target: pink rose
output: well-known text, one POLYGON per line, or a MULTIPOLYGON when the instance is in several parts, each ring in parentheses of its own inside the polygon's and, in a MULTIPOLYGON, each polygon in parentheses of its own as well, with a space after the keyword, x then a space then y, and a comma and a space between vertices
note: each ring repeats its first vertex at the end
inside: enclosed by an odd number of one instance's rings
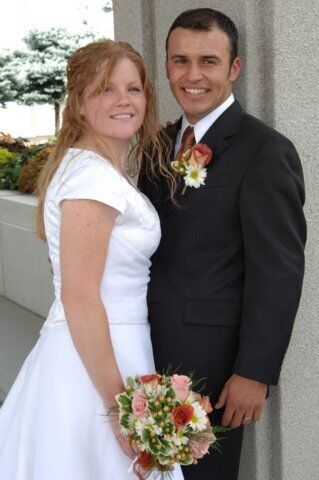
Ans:
POLYGON ((132 401, 132 407, 133 413, 136 417, 140 418, 145 417, 148 415, 147 404, 147 399, 145 393, 142 391, 137 391, 134 395, 132 401))
POLYGON ((206 167, 210 162, 212 158, 212 150, 205 144, 197 143, 199 144, 194 145, 190 151, 190 157, 189 162, 191 166, 195 166, 197 165, 201 167, 202 168, 206 167))
POLYGON ((207 455, 210 446, 210 442, 206 442, 192 439, 189 442, 189 446, 191 450, 191 451, 196 459, 201 459, 206 453, 207 455))
POLYGON ((191 381, 189 377, 184 375, 180 375, 174 374, 171 378, 172 387, 173 387, 176 397, 179 401, 184 402, 187 398, 189 394, 190 384, 191 386, 191 381))

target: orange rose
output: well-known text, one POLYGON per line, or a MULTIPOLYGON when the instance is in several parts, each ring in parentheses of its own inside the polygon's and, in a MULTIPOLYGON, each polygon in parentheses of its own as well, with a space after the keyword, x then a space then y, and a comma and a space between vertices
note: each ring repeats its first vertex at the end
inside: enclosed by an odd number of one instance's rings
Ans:
POLYGON ((154 383, 159 383, 160 375, 159 375, 155 373, 154 374, 144 375, 140 376, 140 381, 145 384, 145 383, 156 382, 154 383))
POLYGON ((145 470, 151 470, 153 466, 153 458, 150 452, 138 450, 138 458, 137 463, 145 470))
POLYGON ((194 410, 193 406, 189 404, 185 404, 174 408, 172 412, 172 416, 174 424, 177 429, 186 426, 193 416, 194 412, 194 410))
POLYGON ((202 168, 206 167, 210 162, 212 158, 212 150, 205 144, 199 143, 195 145, 194 145, 190 151, 190 157, 189 162, 191 166, 195 166, 198 165, 202 168))

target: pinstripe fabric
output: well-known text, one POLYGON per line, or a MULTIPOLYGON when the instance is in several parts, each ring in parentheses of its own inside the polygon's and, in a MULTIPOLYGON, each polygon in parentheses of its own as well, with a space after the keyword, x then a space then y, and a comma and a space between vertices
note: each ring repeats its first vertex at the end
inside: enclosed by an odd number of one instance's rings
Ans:
MULTIPOLYGON (((156 366, 160 371, 170 363, 175 366, 182 365, 180 371, 195 370, 197 377, 207 376, 207 388, 215 402, 225 382, 233 372, 268 384, 277 384, 282 363, 289 341, 300 297, 304 268, 303 250, 306 238, 306 230, 303 212, 304 194, 303 176, 299 156, 290 141, 241 109, 236 101, 219 118, 201 140, 213 150, 213 159, 209 167, 205 185, 196 190, 189 188, 184 196, 177 195, 178 208, 169 200, 164 180, 154 186, 141 172, 140 187, 151 199, 158 211, 161 219, 162 237, 160 245, 153 259, 148 298, 150 319, 156 366)), ((237 476, 242 436, 242 430, 229 432, 228 439, 223 442, 223 455, 213 454, 202 460, 196 468, 185 471, 185 479, 235 480, 237 476)), ((171 127, 166 131, 174 139, 181 123, 171 127)))

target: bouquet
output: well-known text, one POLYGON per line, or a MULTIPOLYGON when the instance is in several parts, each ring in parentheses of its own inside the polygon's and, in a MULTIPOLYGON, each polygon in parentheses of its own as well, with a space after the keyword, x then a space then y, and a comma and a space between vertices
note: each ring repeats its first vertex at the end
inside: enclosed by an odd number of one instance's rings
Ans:
POLYGON ((132 469, 140 479, 146 479, 152 472, 158 474, 159 478, 169 478, 175 464, 186 465, 194 464, 207 453, 211 447, 219 450, 219 446, 215 433, 227 430, 220 427, 212 427, 209 420, 208 415, 213 410, 208 396, 204 396, 192 390, 196 385, 189 376, 173 374, 174 375, 152 373, 152 374, 127 378, 127 385, 125 391, 116 396, 120 424, 123 433, 129 436, 133 447, 138 454, 132 465, 132 469))

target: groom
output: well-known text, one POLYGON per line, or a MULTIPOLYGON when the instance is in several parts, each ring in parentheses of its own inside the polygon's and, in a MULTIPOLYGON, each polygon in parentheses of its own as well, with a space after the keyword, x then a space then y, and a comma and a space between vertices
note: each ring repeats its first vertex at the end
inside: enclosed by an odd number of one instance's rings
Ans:
POLYGON ((153 184, 142 172, 140 187, 157 208, 161 221, 162 239, 153 261, 149 291, 149 313, 156 366, 160 372, 171 363, 184 374, 194 369, 197 377, 206 377, 206 391, 210 392, 214 404, 213 423, 232 427, 222 445, 222 454, 215 453, 208 455, 196 465, 184 469, 185 478, 193 480, 237 480, 244 425, 260 419, 268 386, 277 384, 283 360, 289 341, 300 297, 304 268, 304 249, 306 230, 303 212, 304 190, 302 170, 298 154, 290 141, 243 110, 232 94, 232 85, 239 75, 241 63, 237 55, 237 29, 231 20, 220 12, 207 8, 185 11, 175 21, 169 31, 166 44, 166 72, 172 91, 184 114, 177 123, 165 130, 173 142, 169 162, 193 143, 203 143, 212 150, 212 160, 208 166, 205 184, 196 189, 190 186, 182 196, 184 180, 178 176, 177 205, 169 199, 169 190, 165 177, 153 184))

